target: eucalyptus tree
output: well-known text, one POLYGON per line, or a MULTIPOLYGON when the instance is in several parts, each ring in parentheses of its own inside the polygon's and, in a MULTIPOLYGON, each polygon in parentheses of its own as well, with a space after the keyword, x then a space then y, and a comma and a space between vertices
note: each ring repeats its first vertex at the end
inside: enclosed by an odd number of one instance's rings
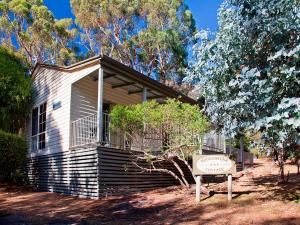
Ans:
POLYGON ((72 8, 76 18, 76 22, 81 29, 81 37, 88 52, 88 55, 105 54, 110 56, 136 69, 144 72, 149 76, 154 76, 163 82, 167 79, 182 80, 183 72, 187 65, 187 48, 192 43, 195 30, 195 23, 192 14, 188 9, 182 0, 133 0, 129 1, 121 0, 71 0, 72 8))
POLYGON ((173 1, 167 0, 145 0, 141 8, 142 12, 141 13, 144 17, 147 24, 147 29, 143 29, 138 36, 138 44, 143 47, 140 50, 140 60, 141 58, 143 68, 145 69, 147 74, 151 74, 153 72, 158 75, 159 80, 164 83, 168 79, 172 78, 180 84, 184 75, 184 71, 187 66, 188 48, 195 40, 192 38, 196 32, 195 23, 192 13, 187 7, 182 0, 173 1))
POLYGON ((0 44, 13 49, 24 55, 31 67, 37 62, 57 64, 67 64, 75 58, 75 53, 70 41, 76 36, 76 30, 71 27, 72 23, 72 19, 63 19, 57 20, 49 9, 44 5, 42 0, 4 0, 0 2, 0 44))
POLYGON ((219 29, 214 38, 207 32, 203 31, 198 34, 202 40, 195 45, 193 69, 189 72, 189 80, 198 80, 203 87, 206 100, 206 111, 212 122, 224 127, 228 134, 233 136, 238 133, 247 132, 259 132, 264 145, 278 158, 281 170, 281 178, 284 178, 283 164, 289 150, 298 155, 296 148, 291 147, 299 144, 300 132, 300 87, 299 83, 300 57, 300 15, 299 0, 274 0, 268 1, 258 0, 226 0, 219 10, 219 29))

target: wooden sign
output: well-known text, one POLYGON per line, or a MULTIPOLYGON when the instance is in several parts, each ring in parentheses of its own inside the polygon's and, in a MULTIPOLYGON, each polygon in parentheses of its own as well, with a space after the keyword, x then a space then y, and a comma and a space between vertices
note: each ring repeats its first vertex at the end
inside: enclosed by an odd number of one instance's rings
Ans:
POLYGON ((232 174, 236 173, 236 166, 235 162, 231 160, 228 156, 221 154, 217 155, 194 155, 193 158, 193 171, 194 175, 209 175, 228 174, 232 174))
POLYGON ((231 160, 228 156, 221 154, 217 154, 219 155, 194 155, 193 158, 193 174, 196 175, 196 202, 199 203, 201 198, 201 176, 204 175, 213 175, 224 174, 228 175, 228 200, 231 201, 232 199, 232 174, 237 172, 236 171, 236 166, 235 162, 231 160))

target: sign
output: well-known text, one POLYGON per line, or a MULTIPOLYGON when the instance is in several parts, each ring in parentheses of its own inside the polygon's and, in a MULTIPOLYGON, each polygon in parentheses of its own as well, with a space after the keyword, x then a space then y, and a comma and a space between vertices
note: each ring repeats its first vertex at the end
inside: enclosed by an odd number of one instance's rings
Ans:
POLYGON ((53 110, 55 110, 61 107, 61 101, 54 101, 52 105, 53 106, 53 110))
POLYGON ((210 175, 227 174, 228 176, 228 200, 231 201, 232 199, 232 174, 237 172, 236 171, 236 166, 235 162, 230 159, 229 158, 229 157, 223 154, 220 154, 216 155, 194 155, 193 158, 193 174, 196 175, 196 202, 199 203, 201 198, 201 175, 210 175))
POLYGON ((227 174, 231 174, 236 173, 236 166, 235 162, 231 160, 228 156, 221 154, 217 155, 194 155, 193 158, 193 173, 196 175, 208 175, 227 174))

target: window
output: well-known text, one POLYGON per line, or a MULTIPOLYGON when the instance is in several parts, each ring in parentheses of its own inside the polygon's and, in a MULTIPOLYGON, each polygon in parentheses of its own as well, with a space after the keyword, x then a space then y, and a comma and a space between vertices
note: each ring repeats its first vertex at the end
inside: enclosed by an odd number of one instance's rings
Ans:
POLYGON ((46 137, 45 132, 46 134, 46 103, 44 103, 37 107, 32 110, 32 150, 34 151, 45 148, 45 143, 46 137))

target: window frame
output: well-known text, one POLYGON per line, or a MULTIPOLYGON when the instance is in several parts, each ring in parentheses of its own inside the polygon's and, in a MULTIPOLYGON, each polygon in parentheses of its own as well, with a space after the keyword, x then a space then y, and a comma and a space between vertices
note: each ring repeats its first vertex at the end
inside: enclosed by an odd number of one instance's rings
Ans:
POLYGON ((47 102, 43 102, 37 106, 32 109, 31 116, 31 152, 35 152, 46 149, 46 136, 47 116, 47 102), (37 114, 38 115, 34 116, 34 111, 37 110, 37 114), (41 121, 41 117, 45 117, 43 118, 45 119, 42 118, 42 124, 41 121), (34 126, 36 131, 34 133, 34 126), (44 107, 43 109, 42 111, 42 107, 44 107))

